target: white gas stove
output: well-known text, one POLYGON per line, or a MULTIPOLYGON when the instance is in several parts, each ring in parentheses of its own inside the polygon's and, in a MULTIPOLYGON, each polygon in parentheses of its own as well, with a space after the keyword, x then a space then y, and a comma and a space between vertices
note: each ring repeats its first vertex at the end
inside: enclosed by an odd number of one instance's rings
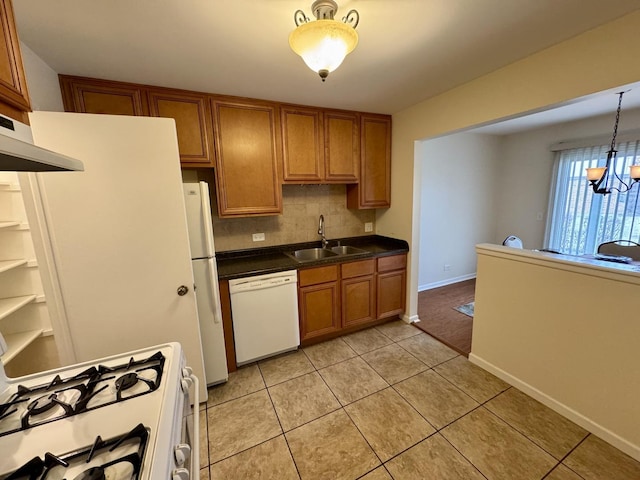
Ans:
POLYGON ((111 479, 126 480, 159 479, 186 480, 199 477, 198 415, 192 412, 189 392, 197 392, 198 380, 186 365, 181 346, 176 343, 169 343, 55 370, 17 378, 7 378, 0 363, 0 480, 68 480, 111 479))

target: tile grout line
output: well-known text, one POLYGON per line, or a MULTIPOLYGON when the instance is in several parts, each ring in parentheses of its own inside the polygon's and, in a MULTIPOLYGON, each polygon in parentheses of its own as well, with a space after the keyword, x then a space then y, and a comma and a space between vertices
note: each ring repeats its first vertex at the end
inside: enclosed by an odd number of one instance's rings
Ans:
POLYGON ((545 479, 556 469, 561 465, 568 469, 582 479, 584 479, 584 477, 576 472, 570 467, 563 463, 565 459, 569 457, 581 444, 585 442, 590 435, 593 435, 590 433, 588 431, 584 438, 573 447, 568 453, 563 456, 560 460, 541 480, 545 479))
MULTIPOLYGON (((273 411, 279 424, 281 430, 281 434, 285 442, 288 451, 297 473, 299 479, 301 479, 301 474, 298 466, 290 446, 283 427, 279 416, 275 407, 275 405, 271 396, 271 392, 269 391, 269 387, 266 387, 267 394, 269 398, 273 411)), ((258 367, 261 375, 266 386, 266 383, 263 373, 259 366, 258 367)), ((298 376, 294 378, 299 378, 298 376)))

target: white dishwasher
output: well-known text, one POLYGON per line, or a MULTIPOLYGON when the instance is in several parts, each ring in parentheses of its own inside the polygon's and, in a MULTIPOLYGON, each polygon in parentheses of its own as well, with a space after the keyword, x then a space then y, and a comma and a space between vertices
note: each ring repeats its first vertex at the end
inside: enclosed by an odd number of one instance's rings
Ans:
POLYGON ((235 347, 237 364, 241 365, 286 351, 296 349, 300 343, 298 315, 297 286, 297 270, 287 271, 238 279, 229 281, 235 347))

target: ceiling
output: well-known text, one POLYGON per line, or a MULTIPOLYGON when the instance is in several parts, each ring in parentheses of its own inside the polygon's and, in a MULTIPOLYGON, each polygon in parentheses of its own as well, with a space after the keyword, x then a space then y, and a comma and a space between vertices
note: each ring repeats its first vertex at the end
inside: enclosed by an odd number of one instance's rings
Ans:
POLYGON ((340 19, 352 8, 360 13, 359 45, 324 84, 288 46, 288 35, 294 27, 294 11, 301 8, 310 17, 312 0, 58 0, 16 0, 14 4, 18 33, 22 41, 58 73, 86 76, 311 105, 391 114, 639 8, 637 0, 338 0, 340 19))

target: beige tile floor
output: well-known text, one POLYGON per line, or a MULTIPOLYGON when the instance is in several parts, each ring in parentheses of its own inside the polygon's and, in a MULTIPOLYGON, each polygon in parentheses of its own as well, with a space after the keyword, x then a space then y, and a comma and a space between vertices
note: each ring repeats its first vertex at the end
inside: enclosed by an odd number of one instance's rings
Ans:
POLYGON ((226 384, 210 389, 208 403, 200 407, 200 480, 316 480, 512 479, 520 480, 640 480, 640 463, 480 368, 413 326, 397 321, 244 367, 232 374, 226 384))

